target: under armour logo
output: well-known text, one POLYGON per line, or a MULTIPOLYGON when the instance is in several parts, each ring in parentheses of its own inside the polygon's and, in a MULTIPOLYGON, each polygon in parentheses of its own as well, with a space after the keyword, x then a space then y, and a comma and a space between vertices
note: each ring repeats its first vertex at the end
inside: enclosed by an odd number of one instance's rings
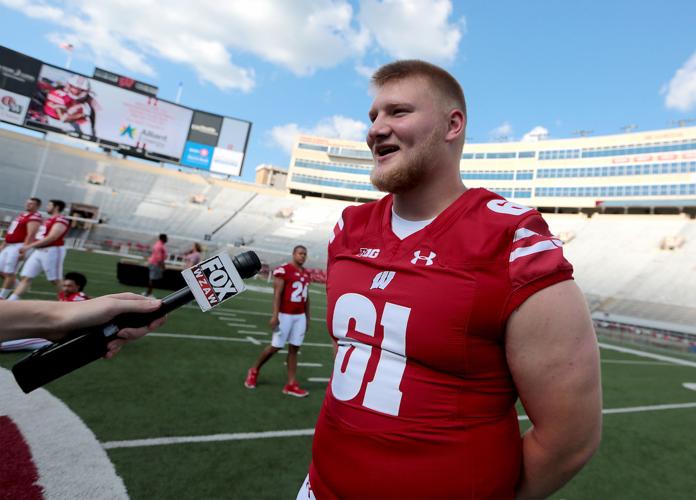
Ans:
POLYGON ((395 276, 395 272, 391 271, 384 271, 377 274, 374 278, 370 289, 378 288, 384 290, 389 284, 395 276))
POLYGON ((429 255, 427 257, 425 256, 421 256, 420 254, 420 250, 414 252, 414 257, 410 262, 413 264, 417 264, 419 260, 424 260, 426 261, 425 265, 428 266, 433 265, 434 261, 435 256, 436 258, 436 253, 431 251, 429 255))

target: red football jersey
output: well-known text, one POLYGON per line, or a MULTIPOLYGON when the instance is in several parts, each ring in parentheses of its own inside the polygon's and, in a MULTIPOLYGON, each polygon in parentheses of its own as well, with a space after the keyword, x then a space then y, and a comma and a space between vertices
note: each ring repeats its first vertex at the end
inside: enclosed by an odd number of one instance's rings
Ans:
POLYGON ((521 439, 515 407, 517 394, 505 357, 504 337, 508 316, 528 297, 539 290, 572 277, 572 266, 564 259, 560 241, 553 237, 538 211, 511 203, 484 189, 469 189, 425 228, 400 241, 391 230, 391 194, 376 202, 345 208, 329 245, 327 296, 327 321, 331 335, 339 342, 333 373, 315 431, 310 481, 317 498, 512 498, 521 467, 521 439))
POLYGON ((288 314, 305 314, 308 292, 308 288, 310 281, 310 275, 306 270, 297 268, 291 263, 287 263, 274 270, 273 275, 277 278, 281 278, 284 282, 284 286, 280 306, 280 312, 288 314))
POLYGON ((54 246, 64 246, 64 235, 68 232, 70 224, 69 220, 62 215, 54 215, 45 221, 37 231, 36 238, 38 240, 45 238, 50 232, 54 224, 60 224, 64 226, 64 229, 60 237, 48 245, 41 248, 46 248, 54 246))
POLYGON ((25 211, 15 218, 10 225, 6 234, 5 241, 8 243, 20 243, 24 242, 27 236, 27 224, 30 222, 41 222, 43 217, 37 212, 27 212, 25 211))
POLYGON ((64 302, 76 302, 88 300, 90 298, 83 292, 78 292, 71 294, 66 295, 62 290, 58 294, 58 300, 64 302))

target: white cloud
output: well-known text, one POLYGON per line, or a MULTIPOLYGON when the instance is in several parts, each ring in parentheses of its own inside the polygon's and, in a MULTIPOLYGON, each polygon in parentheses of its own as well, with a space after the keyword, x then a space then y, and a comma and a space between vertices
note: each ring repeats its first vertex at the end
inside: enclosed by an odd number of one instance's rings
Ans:
POLYGON ((396 58, 417 58, 434 61, 448 62, 454 60, 465 25, 464 17, 454 23, 449 20, 452 13, 452 4, 450 0, 362 0, 360 6, 359 20, 367 27, 381 48, 389 55, 396 58))
POLYGON ((492 130, 491 130, 489 134, 492 139, 510 139, 512 135, 513 129, 509 122, 505 121, 500 125, 492 130))
POLYGON ((315 135, 327 138, 334 138, 338 139, 359 141, 364 140, 367 132, 368 124, 340 115, 336 115, 320 120, 314 127, 308 128, 301 128, 297 123, 290 123, 273 127, 269 133, 272 142, 279 146, 287 153, 291 153, 293 147, 299 135, 315 135))
POLYGON ((542 126, 536 126, 524 135, 521 140, 523 142, 534 142, 542 140, 547 138, 549 134, 548 129, 542 126))
POLYGON ((688 60, 677 71, 669 83, 662 89, 661 93, 666 94, 665 101, 665 105, 669 108, 685 112, 690 110, 696 106, 696 52, 694 52, 688 60))
POLYGON ((348 0, 237 0, 230 2, 215 0, 169 0, 165 3, 151 0, 55 0, 50 3, 44 0, 0 0, 0 4, 55 25, 60 31, 52 34, 53 39, 70 39, 93 59, 96 65, 154 76, 154 57, 189 66, 202 80, 223 89, 250 91, 255 86, 255 71, 246 63, 240 63, 241 56, 250 55, 286 69, 297 75, 308 75, 320 69, 332 67, 352 59, 359 74, 365 74, 370 70, 361 62, 368 49, 393 57, 417 57, 438 61, 452 61, 456 55, 464 27, 464 20, 451 21, 452 5, 450 0, 362 0, 358 16, 348 0))

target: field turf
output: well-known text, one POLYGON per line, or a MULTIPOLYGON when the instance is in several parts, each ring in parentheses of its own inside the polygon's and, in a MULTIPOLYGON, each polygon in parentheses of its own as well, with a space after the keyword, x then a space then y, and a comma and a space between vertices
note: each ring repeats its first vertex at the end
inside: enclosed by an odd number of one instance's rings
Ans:
MULTIPOLYGON (((101 360, 45 386, 50 392, 65 402, 91 429, 105 448, 133 499, 269 499, 294 498, 306 474, 311 452, 311 435, 332 367, 332 350, 323 320, 326 303, 322 286, 312 284, 310 296, 313 321, 300 356, 299 381, 311 394, 302 400, 281 394, 285 378, 284 354, 278 354, 262 369, 257 390, 246 390, 242 383, 247 369, 270 338, 268 331, 271 293, 249 290, 206 315, 191 306, 172 313, 162 330, 128 346, 113 360, 101 360)), ((696 357, 688 357, 693 367, 624 352, 602 349, 604 410, 622 410, 605 414, 602 447, 590 464, 553 499, 684 499, 696 497, 696 392, 683 387, 683 383, 696 383, 696 357), (658 406, 670 404, 692 405, 666 409, 658 406)), ((93 296, 121 291, 143 291, 121 286, 116 280, 116 257, 70 251, 66 260, 65 271, 79 270, 88 276, 87 293, 93 296)), ((51 299, 51 285, 39 278, 27 298, 51 299)), ((8 368, 25 354, 0 353, 0 365, 8 368)), ((270 287, 264 280, 250 280, 253 287, 270 287)), ((522 430, 529 422, 520 420, 522 430)), ((158 291, 159 298, 168 292, 158 291)))

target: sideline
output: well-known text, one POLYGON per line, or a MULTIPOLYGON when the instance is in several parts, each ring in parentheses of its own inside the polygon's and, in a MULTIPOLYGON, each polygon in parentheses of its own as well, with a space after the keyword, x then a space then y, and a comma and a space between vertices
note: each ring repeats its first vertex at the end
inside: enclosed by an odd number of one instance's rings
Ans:
MULTIPOLYGON (((190 443, 231 441, 308 436, 314 435, 314 429, 300 429, 296 430, 288 430, 244 433, 219 434, 200 436, 169 437, 132 440, 102 442, 104 449, 128 448, 190 443)), ((603 410, 602 414, 638 413, 636 412, 657 411, 691 408, 696 408, 696 402, 679 404, 670 404, 609 409, 603 410)), ((519 422, 529 420, 526 414, 518 417, 519 422)))

